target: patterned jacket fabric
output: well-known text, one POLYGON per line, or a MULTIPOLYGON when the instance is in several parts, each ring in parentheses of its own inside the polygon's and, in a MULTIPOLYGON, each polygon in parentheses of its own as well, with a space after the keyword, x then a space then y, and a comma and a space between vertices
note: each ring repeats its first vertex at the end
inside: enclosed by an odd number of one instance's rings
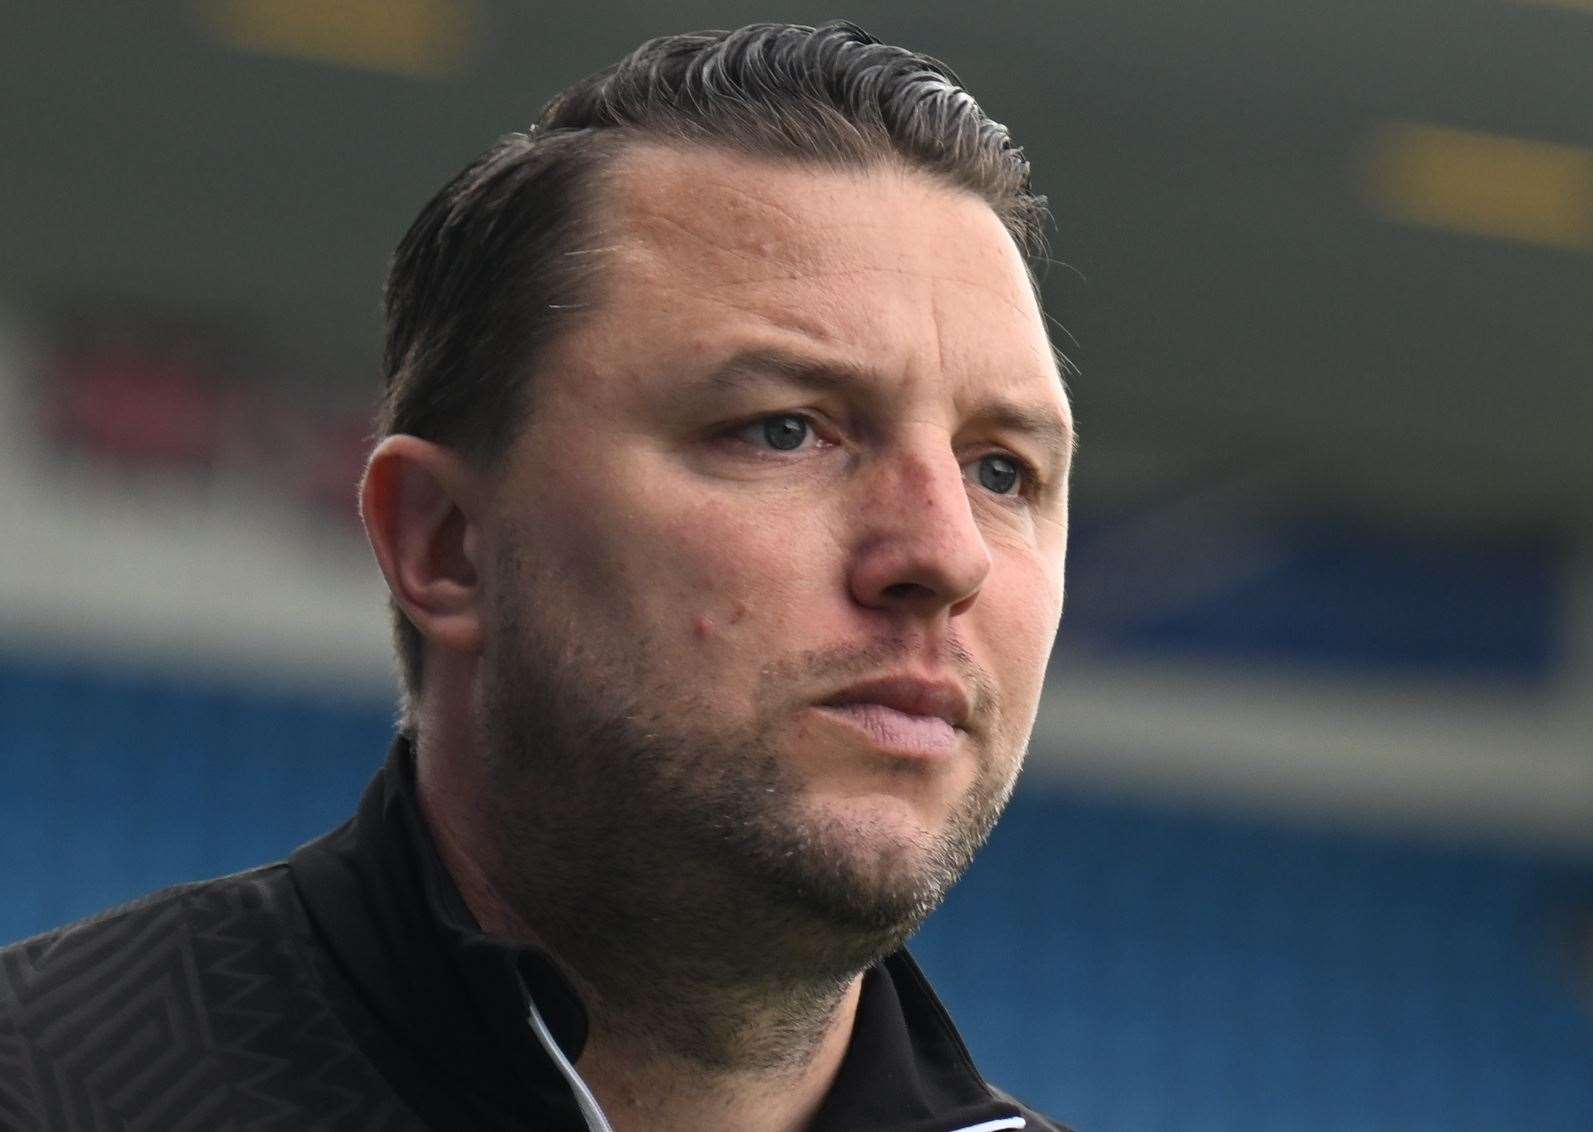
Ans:
MULTIPOLYGON (((0 950, 0 1128, 10 1132, 253 1129, 308 1130, 588 1130, 568 1086, 527 1024, 529 994, 565 1055, 576 1061, 586 1036, 586 1013, 570 985, 543 953, 487 937, 476 925, 429 841, 415 800, 411 748, 401 739, 348 823, 274 865, 169 890, 0 950)), ((852 1043, 813 1129, 930 1132, 1062 1129, 984 1083, 946 1014, 911 958, 900 951, 866 973, 852 1043)))

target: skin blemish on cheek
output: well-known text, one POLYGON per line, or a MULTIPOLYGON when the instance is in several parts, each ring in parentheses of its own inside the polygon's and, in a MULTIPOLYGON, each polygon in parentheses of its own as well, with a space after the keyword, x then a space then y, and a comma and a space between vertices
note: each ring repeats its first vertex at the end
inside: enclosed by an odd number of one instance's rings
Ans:
MULTIPOLYGON (((708 640, 722 632, 721 624, 707 613, 696 615, 693 624, 693 633, 698 640, 708 640)), ((731 607, 727 615, 723 620, 722 625, 735 625, 746 616, 747 606, 742 601, 735 601, 731 607)))
POLYGON ((691 621, 691 634, 699 640, 708 640, 721 634, 724 626, 732 626, 747 615, 747 602, 733 602, 726 617, 715 622, 714 616, 699 612, 691 621))

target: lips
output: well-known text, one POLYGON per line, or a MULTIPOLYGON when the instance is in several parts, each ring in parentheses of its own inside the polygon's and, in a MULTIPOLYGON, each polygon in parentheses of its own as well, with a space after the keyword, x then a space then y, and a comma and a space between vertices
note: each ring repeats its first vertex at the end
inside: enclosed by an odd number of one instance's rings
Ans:
POLYGON ((879 705, 904 715, 940 719, 956 729, 965 726, 971 711, 968 698, 959 685, 949 681, 939 681, 905 677, 891 677, 854 685, 825 700, 822 706, 845 707, 856 705, 879 705))
POLYGON ((898 755, 919 758, 945 757, 955 751, 962 728, 971 713, 967 697, 956 684, 910 678, 891 678, 854 685, 816 706, 820 713, 867 738, 873 746, 898 755))

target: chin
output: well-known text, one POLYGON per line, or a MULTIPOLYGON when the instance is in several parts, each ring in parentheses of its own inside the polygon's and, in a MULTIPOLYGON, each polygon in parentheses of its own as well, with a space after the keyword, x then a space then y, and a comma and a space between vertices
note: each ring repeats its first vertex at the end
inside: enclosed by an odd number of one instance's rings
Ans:
POLYGON ((788 880, 795 881, 794 893, 837 925, 880 937, 881 946, 894 947, 912 933, 938 904, 967 865, 942 834, 942 820, 929 827, 919 807, 896 795, 870 795, 810 800, 806 807, 803 852, 788 880))
POLYGON ((928 856, 945 822, 945 807, 891 793, 880 792, 839 797, 816 796, 808 803, 815 817, 835 835, 848 841, 859 858, 874 858, 905 868, 909 861, 928 856))

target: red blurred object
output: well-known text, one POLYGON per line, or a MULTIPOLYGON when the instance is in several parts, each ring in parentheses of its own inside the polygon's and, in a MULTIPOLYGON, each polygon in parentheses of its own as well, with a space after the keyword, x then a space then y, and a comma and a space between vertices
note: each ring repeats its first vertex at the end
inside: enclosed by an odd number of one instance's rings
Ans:
POLYGON ((320 422, 309 434, 312 447, 298 483, 300 497, 335 516, 352 523, 358 520, 357 487, 373 444, 371 420, 367 414, 320 422))
POLYGON ((178 341, 162 351, 126 338, 96 342, 61 355, 56 371, 55 429, 59 440, 67 446, 121 462, 209 471, 220 461, 228 416, 228 398, 207 349, 195 342, 178 341))

